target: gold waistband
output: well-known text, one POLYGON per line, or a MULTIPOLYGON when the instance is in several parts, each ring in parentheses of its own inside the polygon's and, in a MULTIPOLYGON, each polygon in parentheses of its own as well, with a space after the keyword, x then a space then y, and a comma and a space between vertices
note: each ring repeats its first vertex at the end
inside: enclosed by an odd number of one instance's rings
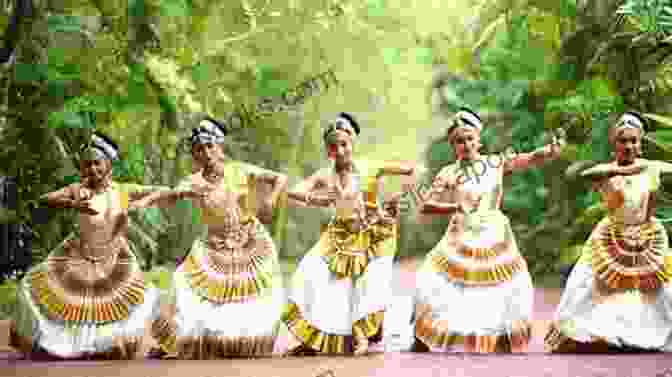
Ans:
POLYGON ((92 263, 103 263, 115 257, 119 250, 126 246, 125 237, 117 236, 107 242, 94 245, 83 241, 79 238, 73 238, 65 241, 63 247, 65 252, 71 257, 82 259, 92 263), (104 251, 103 255, 95 255, 94 251, 104 251))
POLYGON ((384 252, 383 247, 383 243, 395 235, 394 225, 378 223, 368 225, 366 228, 356 232, 350 232, 344 220, 335 219, 327 228, 325 233, 326 241, 323 245, 321 251, 321 255, 326 258, 329 268, 338 278, 355 277, 363 274, 372 258, 381 256, 384 252))
POLYGON ((452 280, 460 282, 466 285, 477 286, 495 285, 512 279, 517 272, 527 271, 527 264, 523 257, 519 255, 508 261, 503 263, 493 264, 486 267, 473 268, 464 264, 452 260, 447 256, 439 254, 431 257, 431 261, 434 271, 447 274, 452 280))

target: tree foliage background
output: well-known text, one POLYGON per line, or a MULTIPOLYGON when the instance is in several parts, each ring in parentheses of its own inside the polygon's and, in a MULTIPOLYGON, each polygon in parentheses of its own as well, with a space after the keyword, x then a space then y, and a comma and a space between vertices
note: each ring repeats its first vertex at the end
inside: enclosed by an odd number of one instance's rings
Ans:
MULTIPOLYGON (((324 152, 320 137, 323 122, 339 111, 352 111, 364 126, 355 151, 361 158, 394 158, 419 160, 427 167, 426 182, 453 157, 449 145, 434 140, 445 128, 445 116, 462 104, 474 107, 485 115, 487 148, 496 151, 510 145, 519 151, 529 151, 544 143, 547 129, 571 126, 569 149, 560 161, 508 178, 504 205, 535 278, 555 273, 556 266, 570 261, 604 211, 586 185, 565 179, 564 170, 575 161, 608 159, 605 132, 614 115, 627 108, 650 114, 654 127, 646 144, 645 157, 669 160, 672 152, 672 104, 667 99, 672 91, 672 7, 663 0, 594 1, 487 0, 452 2, 397 0, 227 0, 33 0, 34 13, 23 21, 14 61, 4 65, 0 78, 0 174, 16 176, 20 190, 16 221, 31 221, 30 209, 40 195, 78 179, 76 169, 80 145, 94 126, 118 140, 125 160, 115 168, 117 179, 153 185, 172 185, 190 172, 190 157, 180 142, 204 113, 223 119, 242 104, 252 105, 273 97, 322 72, 332 68, 340 86, 313 94, 304 105, 259 119, 235 134, 227 147, 233 157, 288 174, 292 184, 324 165, 324 152)), ((174 263, 174 259, 185 254, 197 230, 186 215, 187 207, 133 213, 129 231, 132 247, 149 269, 174 263)), ((312 208, 281 208, 271 226, 283 256, 290 261, 301 257, 319 237, 319 224, 328 215, 312 208)), ((445 221, 437 220, 429 227, 417 224, 413 215, 403 215, 399 256, 422 256, 440 239, 445 221)), ((58 210, 46 224, 35 224, 34 252, 39 261, 76 226, 74 212, 58 210)), ((670 181, 664 181, 664 192, 659 200, 661 218, 670 218, 670 181)), ((5 0, 0 13, 0 27, 8 25, 15 1, 5 0)), ((393 179, 387 190, 399 189, 393 179)))

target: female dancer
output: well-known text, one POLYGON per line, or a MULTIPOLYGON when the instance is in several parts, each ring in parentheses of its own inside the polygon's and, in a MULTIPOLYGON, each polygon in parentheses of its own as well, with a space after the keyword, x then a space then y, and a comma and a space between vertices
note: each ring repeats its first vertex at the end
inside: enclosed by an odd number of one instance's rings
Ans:
POLYGON ((607 216, 596 226, 584 247, 583 252, 571 274, 545 341, 547 349, 552 352, 590 352, 647 350, 652 351, 672 351, 672 254, 669 249, 665 228, 653 215, 655 211, 655 194, 660 186, 660 173, 672 173, 672 164, 638 158, 645 129, 645 122, 639 114, 627 111, 610 130, 609 141, 615 151, 615 160, 583 171, 581 175, 592 180, 595 188, 601 195, 607 209, 607 216))
POLYGON ((415 342, 411 350, 418 352, 429 352, 432 347, 450 348, 461 343, 465 351, 484 353, 501 351, 512 352, 526 352, 530 336, 533 295, 532 283, 525 260, 519 252, 508 218, 499 210, 503 194, 502 179, 504 175, 540 164, 559 155, 562 140, 557 140, 534 152, 517 154, 505 159, 501 156, 479 154, 482 121, 479 116, 469 109, 460 109, 447 133, 447 138, 457 155, 457 162, 443 168, 435 178, 428 194, 418 197, 420 214, 436 214, 453 215, 443 238, 428 255, 418 273, 415 321, 415 342), (469 178, 469 170, 477 163, 481 164, 483 172, 469 178))
MULTIPOLYGON (((256 217, 256 183, 267 182, 273 184, 273 194, 263 202, 271 208, 286 187, 286 176, 226 158, 222 146, 227 132, 224 125, 208 117, 193 131, 192 142, 195 153, 203 164, 203 169, 188 177, 179 184, 180 190, 194 190, 202 195, 197 198, 191 197, 193 203, 200 211, 200 219, 207 229, 203 236, 194 241, 190 253, 174 274, 171 301, 168 309, 151 327, 165 357, 196 359, 209 359, 221 357, 245 357, 272 355, 283 303, 283 294, 277 252, 270 234, 256 217)), ((138 207, 173 204, 179 192, 157 192, 136 203, 138 207)))
POLYGON ((74 208, 80 210, 78 234, 69 237, 49 255, 46 261, 32 269, 20 284, 17 294, 17 310, 11 330, 11 344, 28 355, 45 354, 61 358, 93 357, 130 359, 138 355, 146 327, 158 313, 158 292, 145 279, 134 254, 130 251, 125 236, 128 217, 128 202, 144 197, 143 186, 117 183, 111 180, 112 160, 118 159, 118 147, 108 138, 97 132, 93 134, 91 147, 86 150, 80 166, 82 182, 72 184, 42 197, 51 207, 74 208))
POLYGON ((290 339, 290 346, 285 355, 326 353, 339 354, 354 352, 358 355, 366 354, 370 342, 382 333, 383 314, 390 294, 393 257, 396 251, 396 219, 381 210, 378 204, 377 187, 380 178, 386 175, 413 175, 413 168, 390 163, 386 164, 352 160, 353 139, 360 133, 360 127, 350 114, 341 113, 336 120, 330 123, 323 135, 329 156, 333 161, 333 167, 320 170, 299 184, 296 190, 287 194, 290 199, 311 206, 336 207, 336 212, 317 243, 302 259, 294 276, 288 306, 283 316, 290 339), (362 194, 368 190, 366 199, 362 194))

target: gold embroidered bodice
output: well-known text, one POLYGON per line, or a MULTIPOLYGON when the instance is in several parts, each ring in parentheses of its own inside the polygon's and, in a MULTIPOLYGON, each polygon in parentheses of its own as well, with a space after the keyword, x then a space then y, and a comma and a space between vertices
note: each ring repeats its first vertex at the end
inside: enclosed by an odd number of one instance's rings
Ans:
MULTIPOLYGON (((618 176, 607 179, 601 187, 600 193, 605 204, 608 210, 608 215, 613 221, 627 225, 635 225, 644 223, 649 209, 651 193, 656 190, 659 183, 659 172, 654 169, 649 169, 635 175, 627 176, 618 176)), ((641 164, 644 161, 639 160, 641 164)))
POLYGON ((180 183, 179 187, 184 190, 205 189, 206 197, 202 200, 197 200, 196 206, 200 208, 200 220, 207 228, 206 242, 212 250, 229 251, 239 250, 254 241, 253 237, 256 222, 256 187, 253 187, 254 182, 248 182, 248 173, 260 174, 269 173, 267 170, 236 161, 228 161, 224 163, 221 182, 213 183, 206 181, 200 172, 193 175, 180 183))
MULTIPOLYGON (((473 247, 480 247, 482 235, 494 231, 499 234, 505 229, 497 229, 508 222, 500 209, 503 193, 503 167, 488 167, 481 174, 475 175, 473 167, 469 167, 469 163, 458 162, 442 169, 435 180, 434 188, 440 195, 442 203, 462 203, 469 213, 458 212, 453 216, 451 225, 446 231, 457 235, 461 234, 466 244, 474 243, 473 247)), ((477 167, 481 164, 475 164, 471 166, 477 167)), ((484 161, 487 156, 483 156, 484 161)))
POLYGON ((79 238, 80 246, 78 250, 79 256, 92 262, 102 261, 111 257, 110 252, 114 248, 109 246, 118 244, 118 237, 125 237, 128 221, 127 205, 128 197, 126 193, 119 191, 117 185, 113 184, 108 188, 96 194, 89 189, 82 187, 79 194, 82 199, 89 200, 93 209, 97 210, 99 214, 93 215, 79 213, 79 238))
MULTIPOLYGON (((470 163, 459 161, 442 169, 434 180, 433 185, 433 191, 439 194, 441 202, 450 203, 460 203, 464 204, 471 214, 486 213, 490 211, 499 211, 503 194, 503 167, 486 167, 485 171, 479 174, 475 174, 473 166, 481 167, 477 164, 470 165, 470 163)), ((482 156, 484 162, 487 156, 482 156)))

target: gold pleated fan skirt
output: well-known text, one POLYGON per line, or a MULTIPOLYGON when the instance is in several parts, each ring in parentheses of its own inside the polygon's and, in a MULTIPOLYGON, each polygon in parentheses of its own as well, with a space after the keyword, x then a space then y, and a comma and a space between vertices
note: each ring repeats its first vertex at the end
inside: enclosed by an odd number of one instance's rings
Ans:
POLYGON ((650 222, 640 225, 624 225, 607 218, 597 226, 586 246, 592 257, 592 266, 595 277, 607 287, 613 289, 638 289, 647 290, 660 288, 672 279, 672 257, 665 247, 667 238, 665 228, 657 222, 650 222))
POLYGON ((340 279, 351 277, 357 277, 363 274, 372 259, 386 254, 385 242, 396 236, 394 224, 376 223, 358 232, 351 232, 349 228, 348 219, 335 218, 328 226, 323 236, 323 240, 321 254, 326 260, 330 271, 340 279))
POLYGON ((76 323, 83 322, 104 323, 128 319, 133 308, 144 303, 144 296, 147 286, 142 272, 129 249, 125 239, 119 238, 110 244, 106 256, 93 260, 81 256, 81 243, 78 239, 67 240, 62 252, 48 256, 45 268, 37 269, 29 275, 32 295, 35 301, 50 319, 76 323))
POLYGON ((273 276, 276 266, 276 253, 273 241, 268 234, 264 232, 263 225, 257 222, 249 232, 253 232, 246 243, 239 248, 231 249, 224 247, 226 239, 214 240, 212 236, 208 241, 197 240, 182 267, 191 288, 202 297, 212 302, 220 304, 249 301, 258 297, 272 288, 273 276))

